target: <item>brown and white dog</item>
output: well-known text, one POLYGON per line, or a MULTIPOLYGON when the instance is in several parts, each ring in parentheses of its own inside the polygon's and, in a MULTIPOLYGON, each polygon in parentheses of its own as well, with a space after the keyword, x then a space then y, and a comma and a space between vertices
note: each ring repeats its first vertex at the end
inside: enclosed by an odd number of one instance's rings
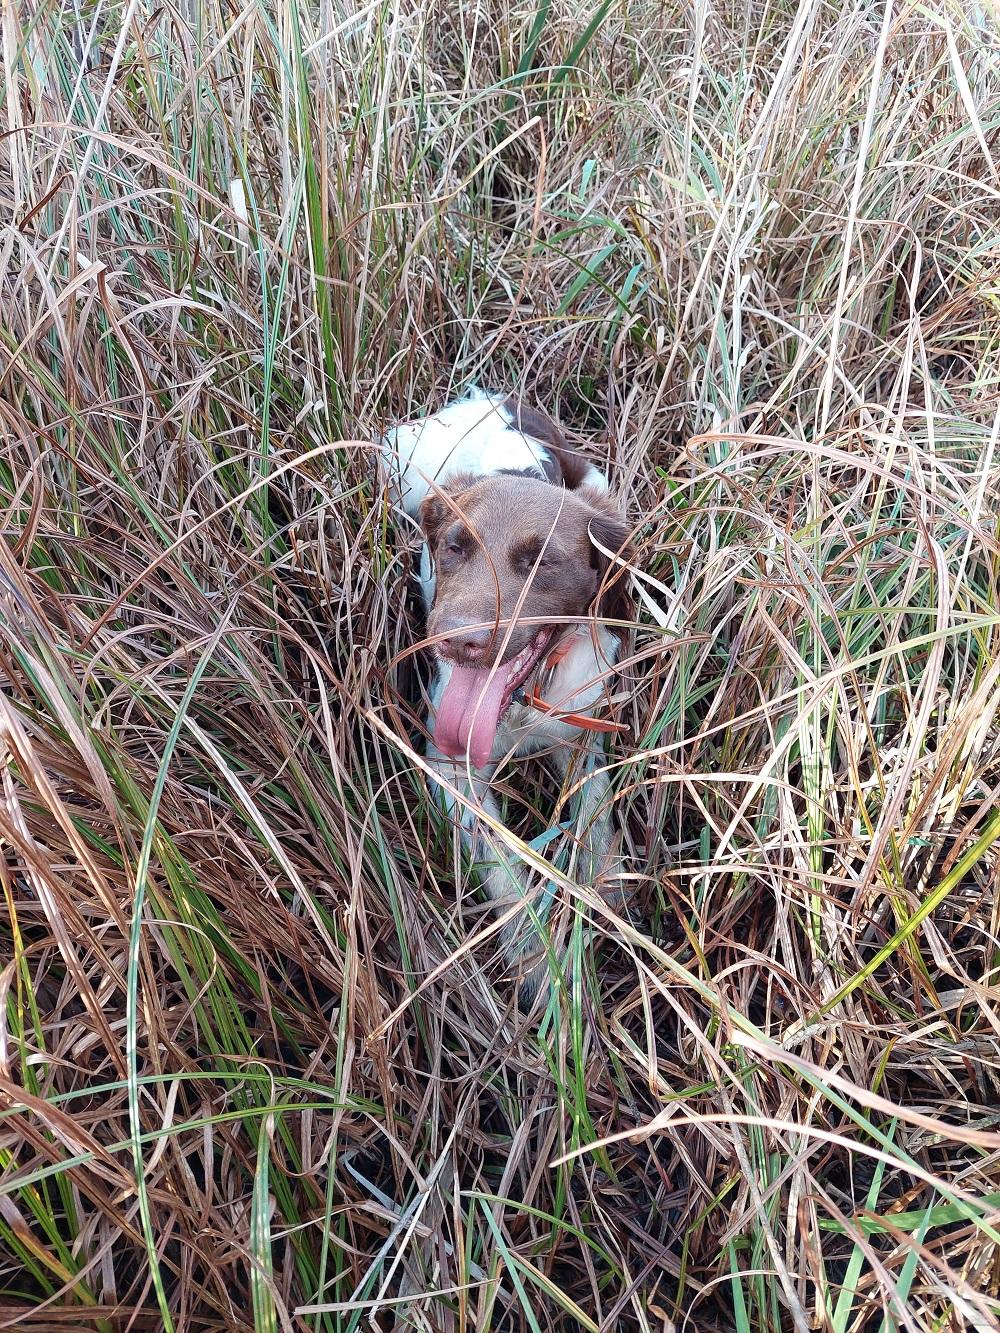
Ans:
MULTIPOLYGON (((463 838, 479 865, 483 890, 500 905, 526 900, 526 870, 502 847, 488 841, 482 813, 498 822, 500 811, 490 785, 505 755, 547 752, 574 792, 570 802, 580 844, 574 868, 577 879, 621 899, 618 859, 613 849, 602 739, 611 726, 594 717, 619 651, 630 608, 625 573, 613 556, 624 555, 628 532, 608 494, 607 478, 570 446, 551 419, 504 396, 474 390, 431 416, 398 426, 385 437, 385 454, 400 504, 423 529, 420 580, 435 657, 435 678, 431 694, 429 760, 443 781, 440 789, 450 814, 459 804, 463 838)), ((514 915, 504 931, 509 955, 521 966, 522 996, 534 994, 545 970, 531 916, 544 918, 550 893, 544 888, 527 898, 532 908, 514 915)))

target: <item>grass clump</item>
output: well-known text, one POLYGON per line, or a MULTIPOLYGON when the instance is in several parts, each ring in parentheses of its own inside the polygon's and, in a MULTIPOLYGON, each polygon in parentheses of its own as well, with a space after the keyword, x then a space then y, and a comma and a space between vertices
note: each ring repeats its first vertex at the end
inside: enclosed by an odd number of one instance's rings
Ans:
MULTIPOLYGON (((190 7, 25 2, 0 17, 0 629, 0 884, 0 1326, 42 1329, 493 1329, 984 1330, 1000 1318, 1000 1036, 998 473, 998 33, 988 10, 960 5, 671 7, 617 3, 190 7), (630 735, 612 754, 617 815, 640 910, 632 924, 602 914, 585 887, 562 887, 552 921, 570 942, 563 982, 532 1016, 517 1013, 493 939, 430 808, 420 763, 418 626, 406 597, 412 537, 389 506, 371 451, 380 430, 473 381, 516 389, 555 413, 608 470, 636 528, 639 603, 632 653, 614 704, 630 735)), ((510 822, 556 858, 569 851, 533 817, 534 791, 509 792, 510 822)))

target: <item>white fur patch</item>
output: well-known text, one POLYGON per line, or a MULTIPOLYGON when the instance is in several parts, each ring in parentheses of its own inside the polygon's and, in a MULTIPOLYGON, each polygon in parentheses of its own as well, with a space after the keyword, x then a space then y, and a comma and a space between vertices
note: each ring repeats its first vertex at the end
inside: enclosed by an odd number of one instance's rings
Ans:
MULTIPOLYGON (((504 407, 505 395, 473 389, 464 397, 449 404, 433 415, 398 425, 387 433, 382 446, 386 464, 396 486, 399 500, 407 514, 417 519, 422 501, 433 486, 444 486, 452 476, 465 473, 480 477, 504 471, 531 471, 544 480, 550 455, 542 443, 512 426, 512 414, 504 407)), ((604 492, 609 488, 605 475, 591 465, 584 482, 604 492)))
POLYGON ((483 476, 506 470, 531 470, 544 479, 548 455, 543 445, 511 428, 509 417, 502 409, 502 396, 473 391, 471 395, 448 405, 432 416, 402 424, 389 431, 385 440, 386 459, 398 480, 400 501, 408 514, 416 519, 423 500, 431 486, 444 486, 451 477, 461 473, 483 476))

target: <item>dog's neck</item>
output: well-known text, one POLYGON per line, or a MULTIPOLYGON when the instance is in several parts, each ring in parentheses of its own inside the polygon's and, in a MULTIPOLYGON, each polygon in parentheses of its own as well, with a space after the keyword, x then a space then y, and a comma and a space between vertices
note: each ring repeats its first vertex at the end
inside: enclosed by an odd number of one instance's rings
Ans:
MULTIPOLYGON (((606 631, 598 629, 595 643, 593 626, 581 625, 566 632, 541 663, 535 675, 514 697, 524 707, 547 714, 582 730, 606 734, 623 732, 628 729, 622 724, 559 707, 559 699, 572 695, 581 681, 573 679, 579 673, 579 658, 585 658, 587 668, 602 661, 606 631)), ((608 656, 604 665, 611 667, 614 656, 608 656)), ((583 675, 590 676, 589 668, 583 675)))

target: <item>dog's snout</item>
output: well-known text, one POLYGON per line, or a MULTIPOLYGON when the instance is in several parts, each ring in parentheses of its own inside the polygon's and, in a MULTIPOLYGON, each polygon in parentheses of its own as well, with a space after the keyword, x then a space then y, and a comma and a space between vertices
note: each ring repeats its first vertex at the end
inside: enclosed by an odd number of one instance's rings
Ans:
POLYGON ((492 638, 492 631, 487 627, 475 627, 452 619, 440 622, 436 627, 437 632, 448 636, 438 642, 439 652, 457 662, 471 664, 483 659, 492 638))

